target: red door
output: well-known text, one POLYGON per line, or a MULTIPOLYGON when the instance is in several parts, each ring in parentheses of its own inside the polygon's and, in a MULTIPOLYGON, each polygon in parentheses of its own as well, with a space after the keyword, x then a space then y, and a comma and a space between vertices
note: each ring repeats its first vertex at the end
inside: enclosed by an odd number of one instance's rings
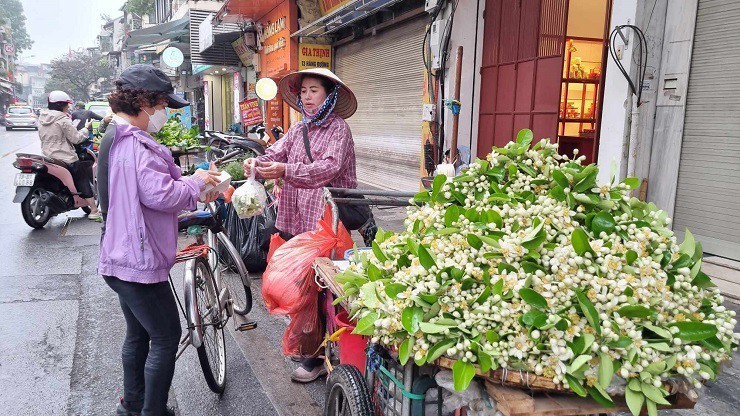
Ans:
POLYGON ((486 0, 483 52, 481 74, 481 97, 477 156, 481 157, 491 152, 492 145, 501 147, 514 138, 517 131, 524 128, 531 128, 536 138, 557 138, 557 126, 560 100, 568 0, 486 0))

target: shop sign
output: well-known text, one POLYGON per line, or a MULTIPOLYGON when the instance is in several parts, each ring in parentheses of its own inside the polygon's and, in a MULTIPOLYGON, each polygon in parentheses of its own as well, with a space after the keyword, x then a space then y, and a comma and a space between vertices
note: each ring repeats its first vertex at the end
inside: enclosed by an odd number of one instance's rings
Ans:
POLYGON ((252 65, 253 55, 254 57, 254 52, 248 47, 248 43, 245 38, 246 38, 247 34, 241 36, 232 43, 232 47, 233 47, 240 60, 244 66, 248 66, 252 65))
POLYGON ((261 19, 258 23, 258 43, 260 47, 261 77, 276 77, 297 67, 297 41, 290 36, 297 26, 297 11, 295 3, 290 0, 286 0, 261 19))
POLYGON ((319 0, 319 6, 322 17, 337 10, 343 6, 355 0, 319 0))
POLYGON ((251 100, 245 100, 239 103, 239 107, 241 115, 242 123, 246 126, 257 124, 262 122, 263 118, 259 106, 259 99, 253 99, 251 100))
POLYGON ((240 72, 233 72, 233 84, 232 88, 233 94, 233 105, 234 111, 233 122, 240 122, 240 103, 243 98, 244 94, 243 87, 243 80, 240 72))
POLYGON ((191 106, 187 106, 179 109, 167 108, 168 115, 168 119, 174 119, 181 123, 185 127, 189 129, 192 127, 192 111, 191 106))
POLYGON ((211 14, 205 18, 205 20, 200 23, 198 27, 198 33, 199 37, 198 44, 198 48, 199 53, 203 53, 204 51, 212 46, 214 41, 213 28, 212 21, 215 15, 211 14))
POLYGON ((210 90, 209 86, 210 82, 208 81, 203 81, 203 90, 205 105, 204 123, 206 131, 211 129, 210 117, 211 118, 210 110, 211 106, 210 99, 210 90))
POLYGON ((184 56, 182 52, 179 48, 175 47, 167 47, 162 53, 162 59, 164 63, 168 66, 172 68, 178 68, 184 61, 184 56))
POLYGON ((14 55, 15 53, 15 49, 13 44, 11 43, 7 43, 3 44, 3 51, 5 55, 10 56, 14 55))
POLYGON ((331 45, 300 43, 299 46, 299 58, 298 69, 301 70, 312 68, 320 68, 331 69, 332 57, 332 49, 331 45))

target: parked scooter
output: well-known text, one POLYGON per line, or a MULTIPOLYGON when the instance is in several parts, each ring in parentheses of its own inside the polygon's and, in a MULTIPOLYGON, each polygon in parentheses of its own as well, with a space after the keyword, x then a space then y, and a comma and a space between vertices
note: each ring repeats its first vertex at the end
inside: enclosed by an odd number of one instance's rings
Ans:
MULTIPOLYGON (((26 223, 33 228, 38 229, 43 228, 50 218, 61 213, 80 208, 86 213, 90 213, 90 207, 84 198, 80 197, 77 191, 71 174, 64 163, 40 155, 17 153, 13 166, 22 171, 15 176, 16 194, 13 203, 21 203, 21 212, 26 223)), ((93 151, 85 147, 90 143, 83 143, 75 146, 80 160, 89 162, 92 167, 93 189, 97 200, 96 174, 97 156, 93 151)))
MULTIPOLYGON (((242 150, 245 157, 254 157, 263 155, 266 149, 269 145, 269 138, 264 123, 260 123, 250 128, 246 136, 228 135, 220 132, 208 131, 203 132, 208 141, 208 149, 206 153, 206 157, 208 161, 213 161, 224 156, 227 153, 234 150, 242 150)), ((276 140, 282 137, 282 129, 277 130, 273 128, 271 132, 275 137, 276 140)))

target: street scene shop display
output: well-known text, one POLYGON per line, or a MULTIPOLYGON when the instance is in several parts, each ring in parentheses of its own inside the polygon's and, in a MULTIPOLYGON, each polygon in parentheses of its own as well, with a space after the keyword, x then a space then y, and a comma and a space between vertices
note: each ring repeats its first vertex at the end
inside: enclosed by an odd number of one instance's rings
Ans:
POLYGON ((613 401, 611 395, 620 390, 634 416, 644 409, 653 416, 666 401, 668 383, 692 390, 717 377, 722 362, 730 360, 740 341, 740 334, 734 334, 735 313, 722 306, 723 298, 701 268, 703 249, 687 230, 680 246, 665 212, 630 195, 640 182, 633 178, 600 186, 596 182, 598 170, 595 165, 582 166, 583 157, 572 159, 557 154, 557 145, 544 140, 532 146, 533 132, 523 129, 515 141, 495 150, 452 179, 438 174, 430 191, 417 193, 401 233, 379 231, 371 251, 359 254, 356 261, 335 279, 342 284, 356 325, 355 333, 369 336, 373 342, 397 348, 400 362, 434 363, 443 358, 455 360, 452 367, 455 390, 466 390, 477 370, 484 372, 500 368, 525 372, 546 378, 582 397, 589 396, 608 407, 613 401))

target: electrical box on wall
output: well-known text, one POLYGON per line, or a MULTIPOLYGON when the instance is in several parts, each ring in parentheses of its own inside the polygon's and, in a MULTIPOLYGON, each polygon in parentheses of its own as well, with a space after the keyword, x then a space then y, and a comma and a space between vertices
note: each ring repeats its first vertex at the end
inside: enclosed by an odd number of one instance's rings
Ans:
POLYGON ((442 32, 444 28, 444 20, 438 20, 433 22, 430 29, 429 40, 429 45, 431 53, 431 67, 437 69, 440 67, 441 56, 440 55, 440 48, 441 42, 442 32))
POLYGON ((424 104, 423 107, 422 121, 428 122, 432 122, 435 121, 436 108, 436 104, 424 104))
POLYGON ((439 0, 426 0, 425 3, 425 12, 429 12, 429 13, 435 9, 437 5, 438 1, 439 0))

